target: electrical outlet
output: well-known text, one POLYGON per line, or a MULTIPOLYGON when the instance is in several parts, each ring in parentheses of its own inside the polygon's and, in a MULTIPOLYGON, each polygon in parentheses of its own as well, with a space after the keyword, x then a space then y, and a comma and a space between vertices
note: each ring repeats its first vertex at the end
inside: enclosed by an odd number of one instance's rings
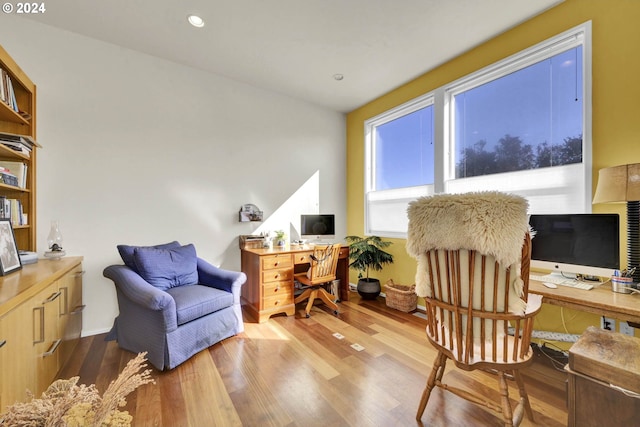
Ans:
POLYGON ((603 316, 601 318, 601 329, 609 330, 615 332, 616 330, 616 322, 614 318, 611 318, 603 316))
POLYGON ((629 323, 625 321, 621 321, 619 325, 620 331, 620 333, 632 336, 634 336, 634 328, 628 324, 629 323))

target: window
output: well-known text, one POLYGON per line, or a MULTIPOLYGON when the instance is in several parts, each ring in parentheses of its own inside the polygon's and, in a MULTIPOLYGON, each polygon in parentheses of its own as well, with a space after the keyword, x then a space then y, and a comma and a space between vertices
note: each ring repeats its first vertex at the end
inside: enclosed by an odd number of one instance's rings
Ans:
POLYGON ((392 236, 396 233, 402 237, 406 231, 406 206, 409 201, 429 191, 427 187, 433 187, 434 179, 434 163, 433 96, 425 96, 386 113, 366 123, 368 168, 367 179, 367 229, 372 233, 392 236))
POLYGON ((442 192, 456 193, 470 191, 497 190, 519 194, 529 199, 531 213, 576 213, 591 212, 590 22, 578 27, 476 72, 372 119, 365 123, 366 164, 365 197, 366 233, 392 237, 406 237, 406 204, 417 197, 442 192))

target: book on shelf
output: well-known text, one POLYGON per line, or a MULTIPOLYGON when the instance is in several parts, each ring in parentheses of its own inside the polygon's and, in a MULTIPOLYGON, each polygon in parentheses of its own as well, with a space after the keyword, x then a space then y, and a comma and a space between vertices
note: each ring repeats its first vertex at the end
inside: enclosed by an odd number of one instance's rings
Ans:
POLYGON ((0 182, 6 185, 14 186, 19 187, 18 182, 18 180, 16 176, 6 172, 0 171, 0 182))
POLYGON ((9 219, 13 227, 14 226, 27 225, 26 219, 26 215, 24 215, 23 210, 22 204, 20 200, 14 199, 6 198, 6 196, 0 196, 0 218, 5 219, 9 219))
POLYGON ((0 101, 6 103, 6 94, 5 83, 4 85, 5 78, 4 76, 6 72, 1 68, 0 69, 0 101))
POLYGON ((25 225, 23 217, 23 209, 21 201, 17 199, 6 199, 5 206, 5 212, 9 212, 8 216, 4 216, 9 219, 13 227, 25 225))
POLYGON ((11 185, 15 185, 21 188, 26 188, 27 180, 27 174, 28 166, 25 162, 0 160, 0 172, 3 176, 3 183, 11 185), (4 179, 5 172, 8 175, 13 175, 16 179, 16 184, 11 184, 7 183, 4 179))
POLYGON ((12 150, 20 153, 28 157, 30 157, 31 153, 31 149, 24 146, 24 145, 0 140, 0 144, 1 144, 8 148, 12 150))
POLYGON ((0 132, 0 142, 5 143, 11 143, 15 145, 22 145, 30 150, 34 147, 32 146, 41 147, 34 139, 27 135, 17 134, 6 132, 0 132))
POLYGON ((15 94, 11 78, 8 73, 4 70, 0 68, 1 79, 1 83, 3 87, 2 91, 3 101, 6 104, 15 111, 17 112, 19 111, 15 94))

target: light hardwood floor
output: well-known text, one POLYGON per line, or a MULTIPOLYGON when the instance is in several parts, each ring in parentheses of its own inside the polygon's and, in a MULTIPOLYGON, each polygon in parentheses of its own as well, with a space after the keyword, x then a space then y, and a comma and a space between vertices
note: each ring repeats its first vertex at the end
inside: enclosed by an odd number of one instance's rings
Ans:
MULTIPOLYGON (((425 319, 387 308, 382 297, 375 301, 362 301, 357 293, 351 293, 350 301, 339 304, 339 316, 334 316, 322 305, 313 306, 310 319, 304 318, 304 304, 298 305, 295 317, 276 316, 261 325, 245 318, 245 332, 204 350, 173 370, 166 372, 152 371, 156 384, 143 386, 128 396, 126 409, 133 416, 135 426, 412 426, 501 426, 499 416, 439 389, 435 389, 420 424, 414 420, 417 406, 435 355, 425 336, 425 319), (363 346, 361 352, 351 347, 355 343, 363 346), (337 332, 345 338, 333 337, 337 332)), ((96 383, 101 393, 134 355, 118 348, 116 342, 104 342, 104 335, 83 338, 70 361, 60 373, 60 379, 78 375, 82 384, 96 383)), ((563 373, 538 360, 526 372, 525 379, 535 417, 535 424, 524 418, 523 426, 565 426, 567 421, 563 373)), ((497 383, 492 376, 480 372, 468 373, 450 367, 445 375, 449 382, 476 389, 498 398, 497 383)))

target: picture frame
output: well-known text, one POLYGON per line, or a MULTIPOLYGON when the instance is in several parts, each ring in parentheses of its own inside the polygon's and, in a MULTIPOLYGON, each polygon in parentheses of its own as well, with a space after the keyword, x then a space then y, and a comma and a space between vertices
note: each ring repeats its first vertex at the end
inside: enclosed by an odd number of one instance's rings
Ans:
POLYGON ((13 228, 10 219, 0 219, 0 277, 9 274, 22 268, 22 264, 17 247, 13 228))

